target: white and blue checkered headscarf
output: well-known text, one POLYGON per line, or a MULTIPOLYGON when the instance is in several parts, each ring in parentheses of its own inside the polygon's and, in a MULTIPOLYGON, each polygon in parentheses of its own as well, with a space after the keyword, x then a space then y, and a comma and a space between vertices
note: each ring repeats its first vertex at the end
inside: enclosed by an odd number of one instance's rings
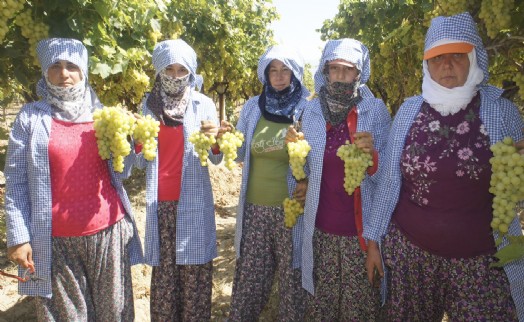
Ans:
POLYGON ((157 75, 169 65, 177 63, 185 67, 189 71, 190 77, 190 86, 199 89, 202 87, 203 81, 203 77, 196 73, 198 65, 197 62, 197 57, 196 53, 191 46, 181 39, 174 40, 168 40, 160 42, 156 45, 152 54, 152 61, 157 75))
POLYGON ((319 65, 314 77, 315 83, 315 89, 317 93, 320 92, 321 87, 327 84, 328 80, 324 74, 324 70, 326 63, 338 59, 342 59, 354 64, 360 73, 360 85, 359 89, 362 96, 374 96, 365 84, 366 84, 370 77, 371 70, 370 63, 369 51, 367 47, 359 41, 354 39, 344 38, 343 39, 331 40, 328 41, 325 46, 321 57, 319 65))
POLYGON ((487 54, 477 30, 475 22, 469 13, 462 13, 457 15, 446 17, 441 16, 433 19, 426 35, 425 47, 424 52, 441 45, 462 42, 469 43, 475 47, 468 54, 469 64, 469 69, 467 79, 463 85, 452 88, 447 88, 442 86, 432 79, 429 72, 427 59, 423 61, 423 71, 422 94, 424 100, 430 104, 430 106, 444 116, 456 113, 467 106, 478 91, 479 86, 486 84, 489 77, 487 54))
POLYGON ((37 94, 47 101, 52 107, 52 117, 71 122, 84 122, 92 120, 92 112, 94 109, 102 106, 97 96, 88 83, 88 55, 86 47, 79 41, 75 39, 63 38, 50 38, 39 41, 36 49, 42 72, 42 78, 37 85, 37 94), (82 73, 82 81, 72 88, 60 88, 51 84, 47 79, 47 73, 50 66, 61 60, 71 62, 79 67, 82 73), (74 101, 65 101, 62 97, 74 97, 74 101))
POLYGON ((486 84, 489 78, 488 63, 488 56, 477 29, 477 27, 473 19, 469 13, 465 12, 457 15, 447 17, 441 16, 432 19, 431 24, 427 32, 425 40, 425 51, 430 49, 443 40, 450 40, 460 42, 465 42, 473 45, 475 48, 478 66, 482 69, 484 76, 482 84, 486 84))
POLYGON ((304 65, 303 59, 297 51, 290 47, 282 45, 276 45, 268 48, 264 54, 259 59, 257 72, 258 78, 263 85, 267 84, 269 80, 266 77, 265 72, 267 68, 273 60, 277 60, 281 62, 291 70, 293 74, 300 82, 302 86, 302 96, 306 98, 310 94, 306 87, 303 85, 304 65))

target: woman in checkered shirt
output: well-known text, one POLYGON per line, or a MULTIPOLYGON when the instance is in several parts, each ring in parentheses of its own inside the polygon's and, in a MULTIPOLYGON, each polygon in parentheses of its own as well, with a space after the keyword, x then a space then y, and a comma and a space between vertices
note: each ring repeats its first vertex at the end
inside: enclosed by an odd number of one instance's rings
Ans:
MULTIPOLYGON (((367 265, 369 278, 375 269, 385 276, 389 287, 385 310, 387 320, 441 321, 445 312, 451 321, 524 321, 524 259, 505 265, 503 269, 490 267, 494 260, 496 234, 491 229, 493 195, 489 192, 491 173, 489 160, 492 156, 489 146, 510 135, 522 150, 524 123, 516 106, 501 96, 502 90, 486 84, 489 76, 487 54, 472 18, 467 12, 453 16, 433 18, 426 36, 423 65, 422 95, 407 99, 396 114, 387 145, 384 161, 379 168, 379 184, 374 200, 371 224, 364 228, 364 237, 371 241, 367 265), (381 242, 383 264, 378 247, 381 242)), ((509 228, 509 235, 522 235, 519 219, 514 217, 509 228)))

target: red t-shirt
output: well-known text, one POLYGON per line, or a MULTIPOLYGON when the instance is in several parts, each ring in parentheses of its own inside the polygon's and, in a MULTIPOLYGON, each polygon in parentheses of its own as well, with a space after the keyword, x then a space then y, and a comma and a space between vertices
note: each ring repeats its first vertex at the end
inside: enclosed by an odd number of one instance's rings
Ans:
POLYGON ((182 166, 184 147, 184 141, 183 126, 172 127, 161 124, 158 139, 158 156, 159 160, 158 179, 158 201, 174 201, 179 200, 181 188, 182 166))
POLYGON ((107 162, 100 158, 92 122, 82 123, 71 123, 53 119, 48 149, 49 156, 52 198, 52 236, 68 237, 92 235, 114 224, 124 217, 125 211, 117 192, 112 184, 107 162))

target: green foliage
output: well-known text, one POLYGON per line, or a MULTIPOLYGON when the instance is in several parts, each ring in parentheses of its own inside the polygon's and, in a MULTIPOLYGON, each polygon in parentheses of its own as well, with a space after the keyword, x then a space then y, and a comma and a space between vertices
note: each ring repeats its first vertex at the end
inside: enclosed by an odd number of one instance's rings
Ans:
POLYGON ((48 37, 72 37, 83 41, 90 53, 90 82, 105 105, 115 105, 120 103, 135 111, 145 92, 152 87, 154 73, 150 55, 157 41, 180 37, 192 45, 197 52, 200 64, 199 72, 203 74, 205 81, 204 89, 212 89, 215 82, 229 82, 228 100, 232 101, 251 96, 260 87, 256 78, 256 65, 258 58, 272 41, 272 33, 267 27, 276 16, 275 9, 258 0, 216 0, 212 1, 194 0, 125 0, 121 1, 105 0, 55 0, 31 1, 7 0, 13 4, 13 10, 2 11, 0 26, 0 73, 7 76, 1 80, 0 89, 3 93, 16 93, 23 96, 26 101, 37 100, 35 86, 41 74, 36 62, 35 45, 38 40, 48 37))
POLYGON ((420 93, 422 78, 422 60, 425 34, 431 18, 441 15, 451 15, 466 11, 470 12, 477 23, 481 36, 488 51, 490 62, 490 82, 498 86, 506 88, 508 96, 521 105, 524 98, 524 41, 524 18, 524 2, 515 0, 418 0, 341 0, 338 14, 332 19, 324 22, 321 32, 324 40, 345 37, 356 38, 366 44, 370 50, 372 69, 372 74, 368 85, 376 95, 382 98, 394 114, 405 98, 420 93), (519 92, 517 86, 521 87, 519 92))
POLYGON ((496 252, 494 256, 496 257, 498 261, 489 265, 492 267, 502 267, 506 264, 520 259, 524 257, 524 236, 507 236, 510 242, 510 243, 496 252))

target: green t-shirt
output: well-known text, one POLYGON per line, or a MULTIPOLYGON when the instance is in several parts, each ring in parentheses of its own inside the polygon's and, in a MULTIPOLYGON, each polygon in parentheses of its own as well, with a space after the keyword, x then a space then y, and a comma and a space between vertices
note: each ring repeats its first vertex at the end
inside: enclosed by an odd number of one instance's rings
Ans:
POLYGON ((247 193, 247 202, 258 205, 273 206, 281 205, 284 199, 288 196, 287 177, 289 163, 289 159, 285 143, 285 137, 289 124, 271 122, 261 117, 256 127, 250 149, 251 151, 250 166, 247 193))

